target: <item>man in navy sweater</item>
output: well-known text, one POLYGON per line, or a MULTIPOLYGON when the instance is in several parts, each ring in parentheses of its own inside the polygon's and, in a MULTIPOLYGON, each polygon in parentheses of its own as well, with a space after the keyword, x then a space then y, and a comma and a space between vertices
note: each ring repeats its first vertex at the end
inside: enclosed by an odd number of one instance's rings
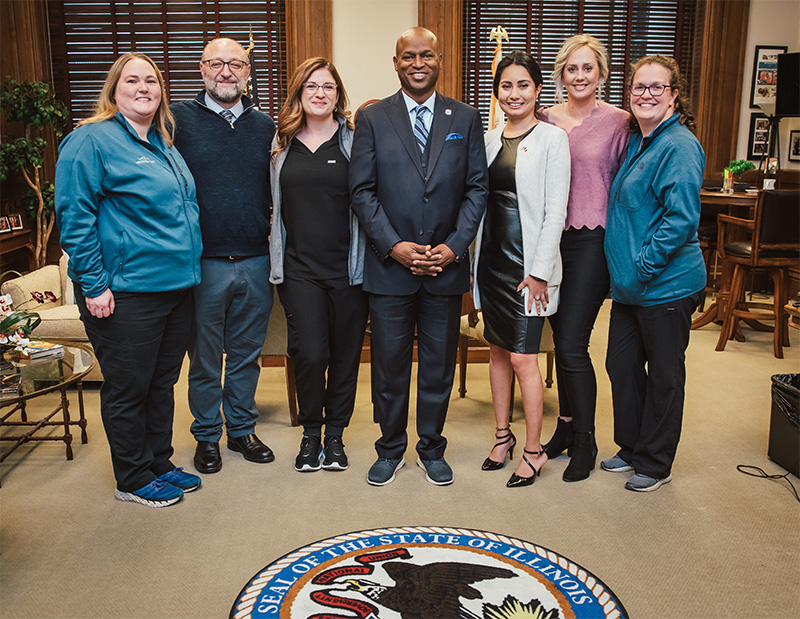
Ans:
POLYGON ((175 144, 183 156, 196 181, 203 246, 200 284, 194 288, 195 308, 190 342, 189 405, 195 420, 190 428, 197 442, 193 464, 200 473, 215 473, 223 467, 219 446, 224 418, 228 449, 241 453, 247 461, 266 463, 275 459, 273 453, 254 433, 258 414, 254 398, 260 371, 258 357, 264 342, 273 299, 268 277, 269 271, 270 186, 269 181, 270 146, 275 132, 274 120, 260 111, 243 94, 250 70, 247 54, 240 44, 230 39, 222 38, 211 41, 204 49, 200 66, 205 88, 195 99, 171 105, 176 122, 175 144), (223 351, 225 355, 225 376, 222 384, 223 351))

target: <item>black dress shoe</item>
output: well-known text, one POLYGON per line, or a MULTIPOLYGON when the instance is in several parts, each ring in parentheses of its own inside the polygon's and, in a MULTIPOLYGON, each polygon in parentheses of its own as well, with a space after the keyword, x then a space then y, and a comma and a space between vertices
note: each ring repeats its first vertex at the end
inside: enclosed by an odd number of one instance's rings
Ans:
POLYGON ((253 462, 264 463, 268 463, 274 461, 274 455, 271 449, 261 442, 255 434, 250 434, 234 438, 228 435, 227 444, 228 449, 242 454, 246 460, 253 462))
POLYGON ((218 442, 198 441, 194 457, 194 464, 197 471, 206 474, 217 473, 222 467, 222 461, 218 442))

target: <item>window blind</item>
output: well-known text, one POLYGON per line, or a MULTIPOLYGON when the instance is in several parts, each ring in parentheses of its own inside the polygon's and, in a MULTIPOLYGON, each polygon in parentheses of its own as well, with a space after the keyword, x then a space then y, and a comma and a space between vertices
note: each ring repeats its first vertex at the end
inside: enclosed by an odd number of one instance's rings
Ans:
POLYGON ((204 87, 198 65, 205 43, 219 36, 229 37, 248 47, 251 27, 255 46, 251 56, 257 77, 257 92, 261 108, 275 119, 286 88, 285 37, 285 0, 224 0, 184 2, 172 0, 101 1, 52 0, 48 3, 54 84, 58 96, 67 102, 71 116, 71 126, 90 115, 109 68, 120 54, 135 51, 148 54, 162 71, 170 102, 192 98, 204 87))
POLYGON ((545 80, 540 102, 547 106, 555 104, 555 90, 550 78, 556 55, 564 40, 576 34, 590 34, 602 41, 608 50, 610 76, 603 93, 604 100, 619 107, 627 106, 626 80, 630 64, 644 55, 661 54, 676 57, 690 85, 690 100, 699 56, 697 39, 701 36, 704 0, 554 0, 550 1, 518 0, 464 0, 463 101, 480 109, 485 124, 488 120, 492 83, 491 66, 496 42, 488 40, 491 29, 499 25, 507 29, 509 41, 503 43, 503 54, 516 50, 529 52, 539 62, 545 80))

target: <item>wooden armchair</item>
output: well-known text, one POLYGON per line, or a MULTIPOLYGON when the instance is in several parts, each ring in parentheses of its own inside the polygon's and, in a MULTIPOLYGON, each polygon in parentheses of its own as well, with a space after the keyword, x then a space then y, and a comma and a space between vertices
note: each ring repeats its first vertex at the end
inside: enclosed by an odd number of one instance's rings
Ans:
POLYGON ((759 192, 754 212, 753 219, 744 219, 724 214, 718 215, 718 247, 722 258, 734 264, 730 298, 725 310, 723 323, 716 350, 723 351, 726 343, 738 333, 740 318, 757 330, 772 331, 775 358, 783 358, 782 346, 789 346, 787 314, 782 311, 788 300, 788 269, 800 263, 800 191, 776 190, 759 192), (764 269, 771 275, 774 286, 774 304, 745 301, 745 287, 748 273, 755 268, 764 269), (743 228, 751 233, 751 240, 726 242, 729 226, 743 228), (762 324, 762 320, 774 321, 774 327, 762 324))

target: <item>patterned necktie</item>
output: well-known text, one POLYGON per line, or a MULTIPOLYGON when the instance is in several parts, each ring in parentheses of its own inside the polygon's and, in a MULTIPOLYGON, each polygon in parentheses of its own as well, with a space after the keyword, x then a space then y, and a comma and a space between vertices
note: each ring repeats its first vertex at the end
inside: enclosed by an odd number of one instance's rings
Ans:
POLYGON ((231 124, 233 124, 234 117, 233 113, 229 110, 228 109, 224 109, 218 113, 231 124))
POLYGON ((416 117, 414 127, 414 134, 421 152, 424 152, 428 137, 428 132, 423 121, 424 116, 428 109, 424 106, 420 105, 415 108, 416 112, 416 117))

